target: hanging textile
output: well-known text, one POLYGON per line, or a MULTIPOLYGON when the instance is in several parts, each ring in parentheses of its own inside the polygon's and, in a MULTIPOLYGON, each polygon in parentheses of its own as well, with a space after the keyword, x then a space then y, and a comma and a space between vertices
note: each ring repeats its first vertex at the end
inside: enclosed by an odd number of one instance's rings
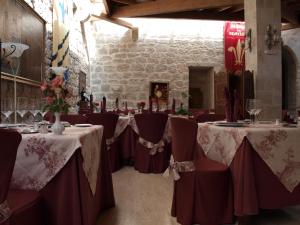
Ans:
POLYGON ((66 0, 53 0, 53 47, 51 63, 52 63, 52 67, 68 67, 70 63, 69 50, 69 37, 70 33, 69 24, 70 20, 69 17, 71 16, 72 10, 71 5, 70 5, 72 1, 66 0))
POLYGON ((225 22, 224 33, 224 42, 225 64, 226 70, 231 72, 242 71, 245 69, 245 50, 243 45, 245 40, 245 23, 243 22, 225 22))

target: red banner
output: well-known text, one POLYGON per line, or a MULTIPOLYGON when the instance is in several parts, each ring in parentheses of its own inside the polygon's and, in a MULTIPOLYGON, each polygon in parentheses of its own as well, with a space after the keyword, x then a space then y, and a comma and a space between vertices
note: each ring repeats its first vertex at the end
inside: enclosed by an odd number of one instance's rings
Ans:
POLYGON ((228 71, 232 72, 244 70, 245 66, 245 52, 244 48, 245 34, 245 23, 243 22, 227 22, 225 23, 224 32, 224 42, 225 62, 225 66, 228 71))

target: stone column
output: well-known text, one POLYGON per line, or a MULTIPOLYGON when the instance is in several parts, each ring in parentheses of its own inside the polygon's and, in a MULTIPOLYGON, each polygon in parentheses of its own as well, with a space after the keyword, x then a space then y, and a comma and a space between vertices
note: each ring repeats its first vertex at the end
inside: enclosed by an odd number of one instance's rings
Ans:
POLYGON ((244 0, 245 10, 246 33, 250 28, 252 31, 252 50, 246 50, 246 70, 254 71, 255 85, 255 98, 262 100, 263 108, 261 119, 274 120, 277 118, 281 118, 282 104, 282 81, 281 42, 268 51, 268 47, 265 42, 265 38, 267 27, 269 24, 276 30, 279 35, 281 32, 281 0, 244 0))

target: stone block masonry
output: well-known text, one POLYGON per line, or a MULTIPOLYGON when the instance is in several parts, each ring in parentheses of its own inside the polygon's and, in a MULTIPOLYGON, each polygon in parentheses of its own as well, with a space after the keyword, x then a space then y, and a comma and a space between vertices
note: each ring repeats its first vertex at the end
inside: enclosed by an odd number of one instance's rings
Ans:
POLYGON ((132 19, 131 19, 126 19, 140 30, 138 40, 134 41, 131 37, 131 31, 116 25, 103 21, 94 22, 95 47, 90 50, 95 52, 91 59, 91 75, 90 79, 91 88, 96 100, 100 101, 104 94, 107 97, 108 105, 112 105, 116 97, 119 97, 121 101, 127 100, 130 107, 135 107, 138 101, 144 101, 148 99, 150 82, 155 81, 168 82, 170 90, 169 106, 173 97, 183 102, 186 107, 188 104, 188 98, 182 98, 182 92, 188 94, 189 82, 189 66, 208 66, 213 67, 216 72, 224 68, 223 26, 224 22, 181 20, 132 19))

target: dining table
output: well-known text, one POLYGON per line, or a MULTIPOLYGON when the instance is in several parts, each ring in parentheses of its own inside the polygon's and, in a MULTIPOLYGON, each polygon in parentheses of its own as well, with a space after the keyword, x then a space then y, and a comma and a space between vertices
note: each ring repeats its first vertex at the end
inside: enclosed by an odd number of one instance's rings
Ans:
POLYGON ((36 190, 42 195, 44 210, 44 222, 48 225, 64 225, 68 224, 77 225, 95 225, 98 216, 100 212, 115 205, 112 180, 106 147, 103 136, 103 126, 89 125, 81 127, 72 126, 66 128, 62 135, 56 135, 52 133, 34 133, 22 134, 22 140, 19 146, 14 170, 12 176, 11 189, 36 190))
POLYGON ((209 158, 227 165, 230 169, 232 175, 234 198, 234 214, 239 217, 254 215, 259 213, 259 209, 277 209, 300 204, 300 126, 295 125, 266 123, 249 124, 243 123, 230 124, 222 123, 198 123, 197 141, 199 149, 209 158))

